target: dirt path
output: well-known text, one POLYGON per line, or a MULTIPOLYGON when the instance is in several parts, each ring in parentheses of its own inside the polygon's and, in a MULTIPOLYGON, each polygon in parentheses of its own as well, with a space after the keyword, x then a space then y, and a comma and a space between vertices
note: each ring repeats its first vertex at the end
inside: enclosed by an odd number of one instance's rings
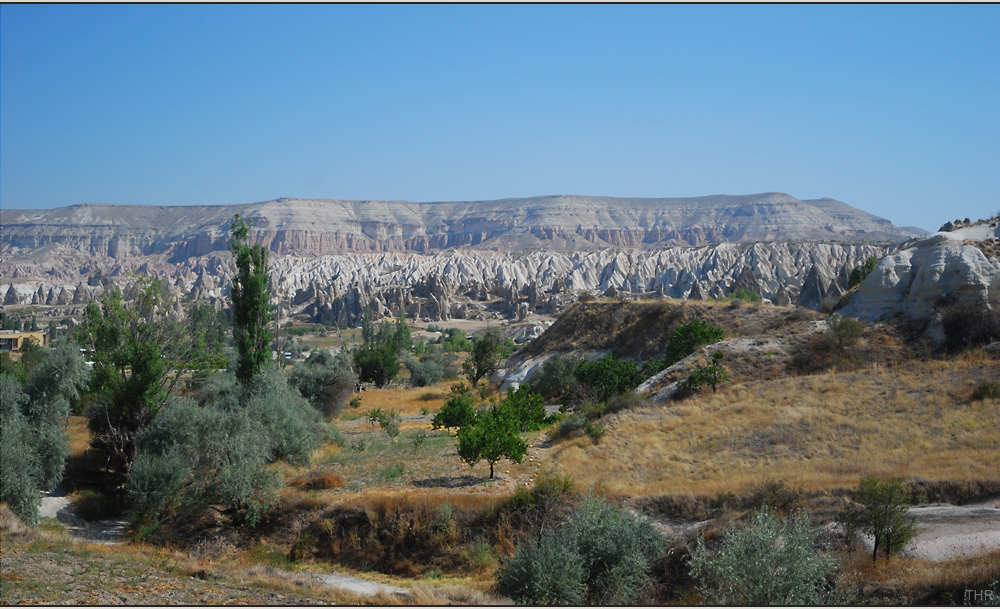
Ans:
POLYGON ((105 544, 117 544, 127 525, 127 519, 112 519, 95 522, 87 522, 77 516, 70 500, 61 486, 59 486, 49 493, 43 493, 39 513, 39 518, 54 518, 65 526, 70 536, 76 539, 105 544))
POLYGON ((390 594, 401 594, 406 592, 404 589, 389 585, 370 581, 342 574, 334 573, 327 574, 319 574, 315 576, 325 585, 329 587, 348 591, 362 595, 373 595, 383 592, 390 594))

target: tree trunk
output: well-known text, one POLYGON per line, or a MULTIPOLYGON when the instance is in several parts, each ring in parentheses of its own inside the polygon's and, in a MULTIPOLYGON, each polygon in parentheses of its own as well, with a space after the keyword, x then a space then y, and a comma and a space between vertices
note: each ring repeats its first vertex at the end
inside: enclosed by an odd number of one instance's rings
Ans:
POLYGON ((875 564, 876 563, 878 544, 879 539, 877 535, 874 540, 873 555, 873 564, 875 564))
POLYGON ((492 480, 494 477, 494 463, 492 462, 490 462, 490 479, 492 480))

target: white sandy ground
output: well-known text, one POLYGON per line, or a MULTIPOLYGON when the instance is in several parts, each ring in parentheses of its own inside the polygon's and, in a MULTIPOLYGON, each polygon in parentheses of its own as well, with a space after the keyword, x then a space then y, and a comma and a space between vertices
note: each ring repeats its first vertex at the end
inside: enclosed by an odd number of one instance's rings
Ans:
MULTIPOLYGON (((909 508, 909 515, 915 520, 916 532, 913 540, 904 549, 905 554, 912 557, 933 561, 939 561, 988 553, 1000 549, 1000 501, 999 497, 990 500, 961 506, 941 505, 909 508)), ((867 550, 872 550, 872 538, 864 538, 863 543, 867 550)))

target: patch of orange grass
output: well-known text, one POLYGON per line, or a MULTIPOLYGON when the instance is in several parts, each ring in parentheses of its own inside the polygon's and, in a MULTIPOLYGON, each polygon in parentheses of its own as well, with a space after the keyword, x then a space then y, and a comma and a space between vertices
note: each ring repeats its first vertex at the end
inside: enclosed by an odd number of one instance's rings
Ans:
POLYGON ((321 470, 311 472, 293 479, 288 484, 312 490, 324 490, 338 488, 345 484, 344 479, 340 476, 331 472, 321 470))
POLYGON ((586 487, 600 482, 613 491, 637 496, 677 493, 711 494, 740 491, 771 478, 808 491, 853 488, 863 474, 957 481, 996 479, 1000 453, 1000 410, 995 402, 972 402, 970 385, 996 374, 996 364, 967 356, 953 361, 912 362, 906 369, 854 371, 738 384, 682 402, 648 406, 607 418, 608 433, 597 446, 586 437, 554 445, 549 463, 586 487))
POLYGON ((90 442, 90 433, 87 426, 87 418, 80 416, 70 416, 66 430, 68 441, 69 458, 82 458, 85 452, 89 448, 90 442))

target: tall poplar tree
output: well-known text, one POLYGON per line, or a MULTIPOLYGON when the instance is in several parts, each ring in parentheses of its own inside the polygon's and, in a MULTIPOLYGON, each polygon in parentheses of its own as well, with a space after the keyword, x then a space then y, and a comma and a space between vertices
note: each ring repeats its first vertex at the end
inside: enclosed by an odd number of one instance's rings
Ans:
POLYGON ((233 334, 238 354, 236 377, 245 385, 270 362, 272 336, 269 328, 270 316, 270 302, 268 260, 268 250, 264 245, 250 245, 248 234, 249 225, 240 214, 236 214, 232 226, 232 239, 229 248, 233 254, 237 269, 231 292, 233 311, 233 334))

